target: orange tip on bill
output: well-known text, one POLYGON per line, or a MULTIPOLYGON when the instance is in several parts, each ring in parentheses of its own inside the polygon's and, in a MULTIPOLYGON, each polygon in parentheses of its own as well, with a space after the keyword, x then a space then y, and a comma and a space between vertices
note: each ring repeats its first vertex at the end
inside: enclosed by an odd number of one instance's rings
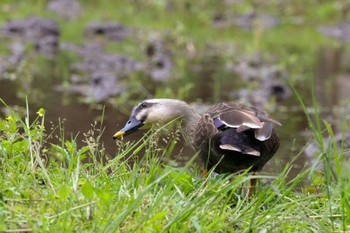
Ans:
POLYGON ((125 132, 121 131, 117 132, 117 133, 113 135, 113 139, 117 139, 123 137, 124 134, 125 136, 125 132))

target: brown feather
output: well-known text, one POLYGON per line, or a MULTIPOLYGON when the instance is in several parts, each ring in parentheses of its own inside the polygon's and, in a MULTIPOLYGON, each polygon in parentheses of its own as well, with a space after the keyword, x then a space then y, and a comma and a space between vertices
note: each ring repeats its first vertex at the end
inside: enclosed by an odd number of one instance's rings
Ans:
POLYGON ((258 129, 255 130, 255 138, 261 141, 264 141, 270 138, 272 133, 273 128, 273 124, 269 122, 263 122, 262 124, 262 128, 258 129))
POLYGON ((250 114, 250 113, 245 111, 241 111, 238 109, 233 109, 230 111, 228 111, 219 115, 219 119, 228 126, 230 127, 237 128, 241 126, 246 126, 250 128, 261 128, 262 126, 261 121, 254 115, 250 114))
POLYGON ((195 147, 201 151, 202 160, 206 163, 206 168, 210 169, 215 166, 215 171, 219 173, 235 173, 249 168, 253 171, 260 171, 265 164, 275 153, 279 146, 279 141, 278 137, 273 129, 273 124, 281 125, 278 121, 272 120, 266 112, 258 108, 252 107, 248 107, 244 105, 235 103, 221 103, 213 106, 208 109, 204 117, 200 119, 193 129, 196 131, 195 147), (218 129, 215 126, 212 119, 218 118, 224 125, 218 129))

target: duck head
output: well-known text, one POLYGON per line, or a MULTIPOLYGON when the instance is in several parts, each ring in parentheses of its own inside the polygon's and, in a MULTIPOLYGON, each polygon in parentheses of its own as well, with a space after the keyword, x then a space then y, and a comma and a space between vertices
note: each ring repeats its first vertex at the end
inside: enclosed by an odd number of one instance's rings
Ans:
POLYGON ((165 124, 183 115, 183 106, 189 106, 184 101, 172 99, 148 99, 150 100, 145 100, 137 104, 132 110, 131 115, 129 119, 123 128, 113 135, 113 139, 117 139, 136 131, 141 128, 144 129, 149 128, 155 124, 165 124))

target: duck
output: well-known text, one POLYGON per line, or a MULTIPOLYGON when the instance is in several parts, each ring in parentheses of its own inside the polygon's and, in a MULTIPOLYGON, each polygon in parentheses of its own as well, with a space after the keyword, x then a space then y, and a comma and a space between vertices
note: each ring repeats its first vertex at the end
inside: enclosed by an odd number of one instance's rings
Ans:
MULTIPOLYGON (((227 173, 239 173, 248 170, 255 173, 261 171, 264 166, 275 154, 280 146, 279 138, 274 129, 275 125, 281 126, 281 123, 271 118, 266 111, 256 107, 251 107, 240 103, 228 102, 219 103, 209 107, 203 115, 199 115, 187 102, 175 99, 148 99, 140 102, 133 107, 131 114, 124 127, 113 135, 113 139, 119 139, 134 132, 139 129, 147 128, 157 125, 163 125, 173 120, 177 119, 181 120, 181 132, 185 140, 198 152, 203 163, 203 176, 211 169, 218 174, 227 173)), ((252 178, 251 182, 252 186, 255 184, 256 180, 252 178)))

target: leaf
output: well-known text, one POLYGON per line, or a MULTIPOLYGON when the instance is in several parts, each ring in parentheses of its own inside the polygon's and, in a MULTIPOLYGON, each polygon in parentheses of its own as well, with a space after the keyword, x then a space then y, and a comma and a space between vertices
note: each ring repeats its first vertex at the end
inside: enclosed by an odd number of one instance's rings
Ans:
POLYGON ((77 150, 77 145, 75 141, 71 141, 73 142, 67 140, 65 143, 65 145, 67 149, 68 150, 70 155, 75 155, 75 154, 77 150))
POLYGON ((72 192, 71 187, 66 184, 64 184, 58 189, 57 194, 62 199, 67 199, 68 197, 72 192))
POLYGON ((163 212, 159 212, 154 215, 148 222, 148 224, 152 224, 160 220, 163 220, 164 218, 168 213, 167 211, 161 211, 163 212))
POLYGON ((96 189, 95 192, 97 196, 104 205, 109 205, 111 200, 111 196, 109 192, 107 192, 105 191, 109 189, 106 187, 103 189, 96 189))
POLYGON ((93 189, 93 188, 89 182, 86 182, 82 185, 81 189, 82 193, 83 194, 85 198, 92 199, 94 197, 95 193, 93 189))
POLYGON ((51 146, 50 150, 51 154, 61 161, 65 160, 65 159, 69 160, 69 155, 68 151, 60 146, 53 144, 51 144, 51 146))
POLYGON ((87 146, 83 147, 82 148, 78 150, 77 155, 78 156, 84 155, 86 152, 90 150, 91 149, 87 146))

